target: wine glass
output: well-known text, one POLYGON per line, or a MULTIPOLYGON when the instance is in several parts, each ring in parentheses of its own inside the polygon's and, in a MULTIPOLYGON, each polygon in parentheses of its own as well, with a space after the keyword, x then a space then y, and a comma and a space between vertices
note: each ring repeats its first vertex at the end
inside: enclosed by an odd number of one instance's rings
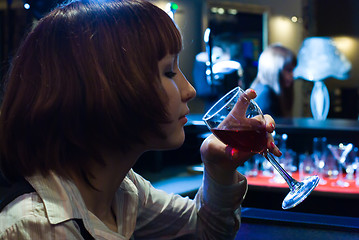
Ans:
POLYGON ((301 182, 297 181, 290 176, 275 159, 274 157, 266 147, 267 143, 267 133, 265 127, 265 119, 260 108, 253 100, 249 100, 248 96, 240 87, 236 87, 229 92, 214 104, 203 117, 207 126, 216 137, 224 143, 229 145, 234 148, 241 151, 261 154, 271 163, 275 170, 279 172, 289 186, 290 191, 283 201, 282 206, 283 209, 293 208, 304 200, 318 184, 320 180, 318 176, 311 176, 305 179, 301 182))
POLYGON ((351 143, 345 144, 341 143, 338 145, 334 145, 328 144, 328 148, 332 153, 335 159, 337 160, 338 164, 338 171, 339 171, 338 175, 338 179, 335 184, 335 186, 344 187, 349 187, 349 183, 345 181, 344 182, 343 173, 343 167, 344 163, 346 160, 347 156, 349 153, 353 148, 353 144, 351 143))
POLYGON ((328 182, 323 178, 324 176, 324 172, 325 160, 327 157, 327 141, 326 137, 318 138, 320 137, 314 137, 313 140, 313 156, 320 180, 319 184, 324 185, 328 182))

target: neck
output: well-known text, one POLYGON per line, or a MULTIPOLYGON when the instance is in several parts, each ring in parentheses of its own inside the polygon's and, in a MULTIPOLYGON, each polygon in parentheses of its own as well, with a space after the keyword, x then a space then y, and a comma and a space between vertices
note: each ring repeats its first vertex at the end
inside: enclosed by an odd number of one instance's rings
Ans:
POLYGON ((143 152, 131 152, 126 154, 109 152, 103 152, 103 156, 105 165, 101 165, 96 163, 93 163, 90 169, 90 174, 87 175, 92 186, 89 185, 82 177, 77 174, 73 173, 70 175, 73 181, 79 190, 87 208, 91 212, 112 230, 117 230, 116 221, 114 218, 114 214, 112 207, 116 192, 127 174, 142 153, 143 152))

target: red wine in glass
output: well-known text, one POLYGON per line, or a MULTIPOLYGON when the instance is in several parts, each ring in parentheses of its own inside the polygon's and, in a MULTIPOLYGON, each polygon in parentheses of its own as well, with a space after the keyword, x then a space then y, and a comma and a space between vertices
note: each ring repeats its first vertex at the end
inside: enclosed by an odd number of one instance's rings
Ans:
POLYGON ((224 130, 213 128, 215 129, 211 129, 214 135, 224 143, 231 146, 236 149, 245 152, 260 153, 266 149, 267 138, 266 131, 264 127, 261 129, 241 128, 232 130, 232 129, 228 130, 224 130))

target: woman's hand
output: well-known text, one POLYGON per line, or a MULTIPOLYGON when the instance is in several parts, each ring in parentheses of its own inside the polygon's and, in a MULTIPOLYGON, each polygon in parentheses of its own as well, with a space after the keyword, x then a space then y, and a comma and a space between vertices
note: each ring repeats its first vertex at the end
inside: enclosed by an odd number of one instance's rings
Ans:
MULTIPOLYGON (((236 181, 236 172, 237 167, 244 164, 244 162, 254 155, 254 153, 246 152, 239 151, 223 143, 212 134, 202 143, 200 151, 202 160, 205 166, 205 169, 210 176, 218 183, 227 185, 232 184, 236 181)), ((273 138, 271 134, 275 128, 275 123, 272 117, 268 115, 264 115, 266 126, 265 126, 267 133, 267 148, 276 156, 280 156, 281 153, 275 144, 273 138)), ((255 91, 249 89, 245 92, 249 99, 252 99, 256 97, 255 91)), ((240 99, 238 103, 240 107, 241 111, 249 105, 242 101, 248 101, 248 99, 240 99)))

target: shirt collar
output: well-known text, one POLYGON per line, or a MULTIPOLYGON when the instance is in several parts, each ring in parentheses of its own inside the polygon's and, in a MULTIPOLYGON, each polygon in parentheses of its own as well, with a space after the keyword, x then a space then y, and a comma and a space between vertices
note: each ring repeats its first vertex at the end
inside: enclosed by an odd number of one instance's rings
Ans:
MULTIPOLYGON (((92 236, 96 236, 96 234, 90 214, 76 185, 70 180, 59 176, 52 172, 50 172, 48 176, 44 177, 40 174, 36 174, 30 177, 26 177, 27 181, 31 184, 44 203, 45 210, 50 223, 51 224, 58 224, 73 219, 82 219, 85 226, 92 236)), ((127 239, 131 237, 136 225, 137 208, 138 200, 138 190, 133 181, 132 177, 133 173, 132 168, 128 174, 124 179, 116 195, 114 209, 116 213, 116 218, 121 219, 126 218, 125 228, 120 220, 120 229, 119 233, 111 233, 116 235, 116 239, 122 239, 118 236, 124 236, 123 239, 127 239)))
POLYGON ((79 191, 75 185, 69 180, 63 178, 57 175, 52 172, 50 172, 46 178, 39 174, 26 178, 29 182, 34 188, 42 200, 44 204, 47 215, 50 223, 52 224, 56 224, 72 219, 83 219, 85 224, 89 218, 88 214, 87 209, 79 191))

